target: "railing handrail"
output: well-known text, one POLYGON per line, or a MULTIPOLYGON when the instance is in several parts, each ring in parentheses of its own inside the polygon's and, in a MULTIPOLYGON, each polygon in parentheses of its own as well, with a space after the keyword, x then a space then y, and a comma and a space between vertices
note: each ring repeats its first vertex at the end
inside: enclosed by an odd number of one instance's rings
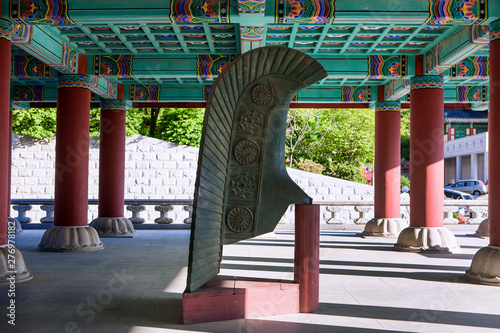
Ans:
MULTIPOLYGON (((124 199, 124 205, 140 205, 144 204, 153 205, 193 205, 193 199, 124 199)), ((16 205, 54 205, 54 199, 11 199, 11 204, 16 205)), ((88 202, 89 205, 98 205, 98 199, 89 199, 88 202)))
MULTIPOLYGON (((347 201, 313 201, 313 204, 317 204, 323 206, 374 206, 374 200, 356 201, 347 201)), ((488 200, 461 200, 447 199, 443 201, 445 206, 488 206, 488 200)), ((401 201, 400 206, 410 206, 410 201, 401 201)))
MULTIPOLYGON (((141 205, 145 204, 152 205, 193 205, 193 199, 124 199, 124 205, 141 205)), ((374 206, 374 200, 354 201, 338 200, 340 201, 313 201, 313 204, 317 204, 323 206, 374 206)), ((444 200, 444 206, 488 206, 488 200, 453 200, 444 200)), ((54 205, 54 199, 11 199, 11 204, 16 205, 54 205)), ((98 205, 98 199, 88 199, 88 205, 98 205)), ((402 201, 399 206, 410 206, 410 201, 402 201)))

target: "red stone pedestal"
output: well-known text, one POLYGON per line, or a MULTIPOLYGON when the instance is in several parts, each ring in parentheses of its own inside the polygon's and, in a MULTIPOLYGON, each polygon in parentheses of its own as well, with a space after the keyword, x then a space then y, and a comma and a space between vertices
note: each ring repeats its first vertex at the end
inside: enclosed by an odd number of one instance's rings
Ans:
POLYGON ((295 205, 295 246, 294 281, 287 281, 221 276, 217 276, 194 292, 183 294, 183 324, 189 324, 216 321, 296 313, 313 313, 319 311, 319 227, 320 205, 295 205))
POLYGON ((184 293, 182 298, 183 308, 183 324, 189 324, 266 316, 295 313, 299 313, 299 288, 298 284, 288 281, 232 277, 228 276, 217 276, 192 293, 184 293))

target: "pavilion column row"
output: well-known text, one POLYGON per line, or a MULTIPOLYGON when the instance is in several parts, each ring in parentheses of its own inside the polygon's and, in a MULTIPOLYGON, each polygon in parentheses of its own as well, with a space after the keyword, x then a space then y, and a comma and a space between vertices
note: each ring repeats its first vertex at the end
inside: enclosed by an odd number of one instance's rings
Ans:
MULTIPOLYGON (((482 231, 486 233, 489 226, 490 243, 487 247, 480 249, 475 255, 472 261, 470 269, 467 270, 466 277, 471 281, 480 283, 500 285, 500 205, 496 204, 500 202, 500 175, 495 172, 490 172, 488 176, 489 190, 488 220, 484 221, 481 225, 482 231)), ((500 162, 500 20, 496 20, 490 25, 489 62, 489 98, 490 100, 488 118, 489 156, 488 155, 489 170, 494 170, 500 162)))
POLYGON ((88 199, 88 175, 90 104, 91 94, 90 90, 91 78, 86 75, 86 56, 80 55, 78 61, 79 74, 73 75, 60 75, 58 79, 56 132, 55 185, 54 210, 54 226, 45 232, 38 247, 39 251, 92 251, 99 250, 104 248, 95 229, 87 225, 88 199))
POLYGON ((452 232, 445 228, 443 215, 444 203, 444 139, 443 135, 444 113, 444 100, 443 77, 438 75, 423 75, 423 62, 421 57, 416 58, 416 76, 411 78, 410 103, 410 184, 411 193, 410 198, 410 226, 402 231, 394 248, 404 251, 434 251, 459 252, 460 248, 452 232))
POLYGON ((118 99, 114 100, 105 100, 101 102, 100 137, 99 178, 99 217, 92 221, 90 225, 96 229, 101 237, 132 237, 135 232, 133 225, 129 219, 124 217, 124 202, 125 154, 126 104, 123 98, 123 85, 119 85, 118 94, 118 99))
MULTIPOLYGON (((0 35, 0 165, 0 271, 0 284, 9 283, 10 279, 14 277, 17 282, 29 281, 32 277, 30 272, 26 267, 22 254, 15 246, 15 221, 8 219, 10 207, 10 189, 11 147, 12 143, 10 101, 10 82, 11 60, 11 41, 9 35, 0 35)), ((3 20, 2 21, 6 26, 2 26, 2 30, 9 30, 10 24, 3 20)))
POLYGON ((79 56, 79 68, 83 70, 77 75, 60 75, 58 83, 56 137, 56 161, 54 215, 54 226, 46 231, 38 247, 42 251, 92 251, 104 249, 99 237, 132 237, 135 231, 131 222, 124 216, 125 130, 125 116, 126 108, 123 99, 123 86, 119 85, 118 100, 106 100, 102 102, 100 132, 99 217, 89 225, 87 224, 88 198, 89 131, 90 111, 90 90, 91 78, 86 75, 86 56, 79 56))
POLYGON ((398 236, 401 231, 408 225, 404 220, 400 218, 400 110, 401 106, 399 101, 384 101, 385 95, 384 86, 378 86, 377 101, 375 105, 375 152, 374 175, 374 218, 367 223, 362 234, 364 236, 398 236))

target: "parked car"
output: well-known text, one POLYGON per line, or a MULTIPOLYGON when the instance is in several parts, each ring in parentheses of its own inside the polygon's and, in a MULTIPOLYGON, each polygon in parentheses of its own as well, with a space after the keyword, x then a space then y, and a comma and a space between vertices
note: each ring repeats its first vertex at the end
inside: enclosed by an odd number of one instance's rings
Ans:
POLYGON ((444 194, 446 198, 458 200, 460 199, 467 200, 475 200, 476 198, 470 194, 463 192, 454 190, 446 189, 445 187, 444 192, 444 194))
POLYGON ((484 183, 480 180, 462 180, 447 186, 445 186, 445 189, 449 189, 468 193, 475 195, 473 196, 478 196, 487 193, 488 191, 484 183))

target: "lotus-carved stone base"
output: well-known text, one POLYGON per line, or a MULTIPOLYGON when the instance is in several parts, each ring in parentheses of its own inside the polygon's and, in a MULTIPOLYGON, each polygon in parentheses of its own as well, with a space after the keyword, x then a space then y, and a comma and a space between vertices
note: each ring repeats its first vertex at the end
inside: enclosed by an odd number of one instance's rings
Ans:
POLYGON ((10 217, 7 218, 8 226, 11 226, 14 222, 15 228, 15 233, 16 235, 20 235, 24 234, 24 232, 22 228, 21 224, 17 219, 10 217))
POLYGON ((361 236, 376 236, 383 237, 398 236, 402 230, 409 226, 403 219, 399 218, 375 218, 369 221, 368 221, 361 236))
POLYGON ((98 217, 91 222, 90 226, 96 229, 100 237, 105 238, 129 238, 135 236, 135 230, 132 223, 128 218, 122 217, 98 217))
POLYGON ((100 250, 104 249, 97 232, 93 227, 87 226, 54 226, 46 231, 43 236, 41 242, 38 247, 38 250, 42 251, 61 252, 83 252, 100 250))
POLYGON ((489 219, 484 219, 480 224, 474 236, 479 237, 489 237, 490 235, 490 230, 489 226, 490 224, 489 219))
POLYGON ((14 247, 6 244, 0 246, 0 285, 5 285, 14 282, 12 278, 13 276, 16 284, 17 283, 28 281, 32 279, 31 272, 27 269, 22 255, 20 251, 14 247), (15 259, 11 259, 13 255, 15 259))
POLYGON ((496 285, 500 286, 500 247, 490 245, 486 247, 479 250, 475 255, 472 261, 470 269, 466 271, 466 277, 469 281, 483 284, 496 285))
POLYGON ((462 252, 453 233, 444 227, 409 227, 403 230, 402 230, 395 245, 395 249, 401 251, 412 251, 416 252, 425 251, 439 251, 457 253, 462 252))

